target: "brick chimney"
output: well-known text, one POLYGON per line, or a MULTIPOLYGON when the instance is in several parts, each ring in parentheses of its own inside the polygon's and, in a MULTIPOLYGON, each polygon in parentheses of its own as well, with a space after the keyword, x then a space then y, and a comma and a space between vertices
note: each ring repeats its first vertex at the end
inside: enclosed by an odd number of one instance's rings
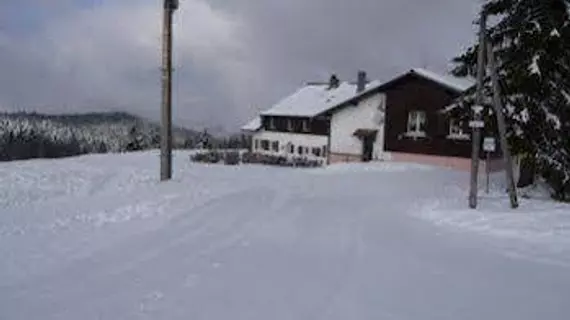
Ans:
POLYGON ((329 86, 328 88, 329 90, 338 88, 340 84, 340 80, 338 78, 334 73, 333 75, 331 75, 329 82, 329 86))
POLYGON ((367 76, 365 71, 360 71, 358 72, 357 81, 357 93, 359 93, 365 90, 366 88, 367 80, 367 76))

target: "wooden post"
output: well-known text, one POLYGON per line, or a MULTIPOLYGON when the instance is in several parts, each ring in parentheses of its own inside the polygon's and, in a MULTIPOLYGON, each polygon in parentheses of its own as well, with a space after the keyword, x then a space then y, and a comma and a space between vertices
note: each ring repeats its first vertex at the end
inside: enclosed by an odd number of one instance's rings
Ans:
POLYGON ((486 165, 485 163, 486 171, 486 189, 485 187, 486 194, 489 194, 490 190, 489 191, 490 187, 490 157, 491 153, 490 152, 486 152, 486 165))
POLYGON ((161 131, 161 168, 160 173, 161 181, 170 180, 172 177, 172 16, 177 7, 177 1, 168 0, 164 0, 163 25, 162 65, 162 96, 161 119, 162 124, 161 131))
MULTIPOLYGON (((518 202, 516 189, 514 181, 513 167, 513 163, 506 136, 506 127, 503 112, 503 107, 501 99, 501 94, 498 75, 496 68, 495 63, 492 45, 487 45, 487 57, 489 64, 491 79, 493 90, 493 105, 496 116, 500 141, 500 145, 504 159, 504 164, 506 167, 506 172, 510 202, 512 208, 518 208, 518 202)), ((486 36, 486 40, 490 43, 486 36)))
MULTIPOLYGON (((472 153, 470 182, 469 203, 469 207, 473 209, 477 207, 479 161, 481 138, 481 128, 474 126, 472 128, 472 153)), ((483 85, 485 74, 485 43, 486 21, 486 15, 483 11, 480 18, 479 45, 477 67, 478 65, 477 74, 477 81, 476 106, 482 106, 483 102, 483 85)), ((481 110, 475 109, 473 113, 473 118, 474 122, 482 121, 481 110)))

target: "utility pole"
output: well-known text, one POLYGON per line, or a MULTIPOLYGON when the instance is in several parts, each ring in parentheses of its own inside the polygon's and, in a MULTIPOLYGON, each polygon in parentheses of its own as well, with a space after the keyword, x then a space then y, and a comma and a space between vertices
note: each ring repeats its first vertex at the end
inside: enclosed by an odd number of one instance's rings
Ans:
POLYGON ((499 134, 501 147, 504 159, 504 164, 506 168, 506 176, 508 185, 508 189, 511 206, 513 208, 518 208, 518 202, 516 188, 514 181, 513 167, 513 163, 506 136, 506 127, 503 112, 503 107, 501 99, 499 80, 496 68, 493 50, 490 40, 486 35, 487 45, 487 58, 489 63, 490 73, 493 91, 493 105, 496 116, 496 118, 499 134))
POLYGON ((485 75, 485 56, 486 24, 487 16, 485 12, 482 12, 480 19, 478 58, 477 65, 477 81, 476 104, 473 108, 473 121, 469 124, 472 128, 472 152, 469 201, 469 207, 473 209, 477 207, 478 185, 479 163, 480 153, 483 101, 483 87, 485 75))
POLYGON ((510 201, 512 208, 518 208, 518 203, 517 194, 514 180, 513 167, 513 163, 506 135, 506 126, 503 113, 503 108, 499 80, 495 62, 492 44, 487 34, 486 27, 487 14, 482 11, 481 16, 479 36, 477 82, 476 102, 473 108, 473 121, 470 122, 470 126, 473 130, 472 144, 472 162, 469 201, 469 206, 473 209, 477 207, 478 181, 478 176, 480 156, 481 130, 484 126, 484 122, 482 120, 484 83, 487 66, 489 67, 493 94, 493 109, 496 117, 501 149, 503 155, 510 201))
POLYGON ((161 118, 162 125, 161 130, 161 166, 160 173, 161 181, 170 180, 172 177, 172 19, 174 11, 178 8, 178 0, 164 0, 163 23, 162 63, 162 95, 161 118))

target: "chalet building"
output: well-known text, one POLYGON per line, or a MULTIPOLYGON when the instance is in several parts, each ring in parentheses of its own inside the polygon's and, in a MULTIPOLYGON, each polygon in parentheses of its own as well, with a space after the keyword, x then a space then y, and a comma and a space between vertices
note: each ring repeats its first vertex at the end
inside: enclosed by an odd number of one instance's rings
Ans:
POLYGON ((331 145, 331 117, 328 111, 343 102, 353 97, 371 86, 380 84, 376 82, 368 83, 365 73, 361 72, 357 83, 341 82, 334 74, 327 83, 308 83, 304 86, 269 109, 260 113, 261 114, 241 129, 250 133, 252 141, 252 151, 259 154, 283 156, 289 158, 300 157, 325 162, 329 161, 329 149, 331 145))
MULTIPOLYGON (((471 168, 472 145, 470 129, 467 122, 454 117, 447 113, 449 109, 465 91, 475 85, 475 81, 471 79, 459 78, 447 75, 441 75, 422 69, 415 69, 382 85, 379 89, 385 93, 387 101, 386 114, 387 120, 385 130, 386 134, 384 146, 388 160, 413 162, 436 165, 467 171, 471 168)), ((480 161, 479 173, 485 172, 485 166, 489 166, 489 171, 496 171, 502 169, 503 165, 500 152, 496 151, 489 154, 490 162, 480 161)), ((486 130, 498 141, 495 125, 487 125, 486 130)), ((484 159, 486 155, 481 144, 479 158, 484 159)))
MULTIPOLYGON (((304 156, 321 159, 329 163, 381 160, 411 162, 436 165, 469 171, 471 155, 471 133, 467 123, 451 117, 445 112, 464 92, 475 84, 474 80, 438 74, 424 69, 413 69, 386 82, 367 82, 365 73, 359 72, 357 84, 341 82, 334 76, 328 84, 308 84, 267 111, 241 129, 251 133, 253 151, 266 154, 304 156)), ((491 156, 497 158, 498 152, 491 156)))
MULTIPOLYGON (((454 103, 464 92, 475 84, 473 80, 446 75, 442 75, 420 68, 416 68, 370 89, 335 107, 331 112, 335 113, 335 117, 341 117, 345 110, 356 109, 352 112, 364 112, 365 106, 372 101, 382 110, 382 116, 374 120, 375 124, 379 126, 378 131, 359 130, 372 136, 362 140, 364 150, 371 149, 365 147, 366 143, 371 144, 370 140, 374 140, 374 159, 432 164, 466 170, 470 169, 471 149, 471 134, 466 122, 451 118, 445 112, 446 108, 454 103)), ((344 118, 353 117, 347 114, 344 118)))

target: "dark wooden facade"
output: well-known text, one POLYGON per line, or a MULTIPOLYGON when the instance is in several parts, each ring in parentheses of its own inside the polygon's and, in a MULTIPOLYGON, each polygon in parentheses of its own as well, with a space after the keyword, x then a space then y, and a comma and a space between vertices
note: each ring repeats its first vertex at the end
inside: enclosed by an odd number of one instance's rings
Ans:
MULTIPOLYGON (((451 104, 461 94, 438 83, 414 74, 408 74, 386 85, 383 89, 386 95, 385 151, 396 152, 467 158, 471 157, 472 148, 471 139, 452 139, 448 137, 450 130, 450 118, 441 112, 443 108, 451 104), (424 111, 426 116, 425 130, 425 137, 408 136, 408 119, 410 111, 424 111)), ((472 133, 464 121, 462 130, 467 134, 472 133)), ((483 151, 480 156, 484 156, 483 151)))
POLYGON ((302 117, 280 116, 262 116, 262 128, 267 131, 278 132, 302 134, 306 134, 328 136, 330 129, 330 120, 326 117, 318 117, 314 118, 302 117))

